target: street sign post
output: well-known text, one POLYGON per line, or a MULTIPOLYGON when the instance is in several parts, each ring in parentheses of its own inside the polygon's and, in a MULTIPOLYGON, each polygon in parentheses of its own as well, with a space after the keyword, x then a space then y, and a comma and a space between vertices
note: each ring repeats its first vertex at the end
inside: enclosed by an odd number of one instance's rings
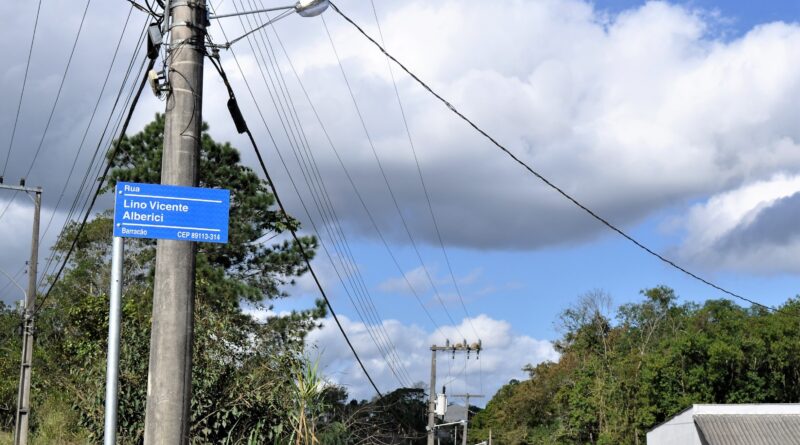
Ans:
POLYGON ((163 185, 120 182, 116 185, 115 196, 114 237, 152 238, 201 242, 226 243, 228 236, 228 223, 230 200, 230 192, 225 190, 163 185))
POLYGON ((121 297, 124 247, 123 238, 150 238, 198 242, 227 243, 230 200, 230 192, 226 190, 138 183, 118 182, 115 189, 115 204, 112 258, 106 392, 105 406, 104 445, 115 445, 117 424, 119 353, 121 313, 121 297))

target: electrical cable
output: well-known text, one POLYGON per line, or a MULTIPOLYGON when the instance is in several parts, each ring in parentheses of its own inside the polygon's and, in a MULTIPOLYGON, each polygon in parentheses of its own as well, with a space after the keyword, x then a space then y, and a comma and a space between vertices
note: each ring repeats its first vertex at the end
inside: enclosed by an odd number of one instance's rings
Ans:
MULTIPOLYGON (((316 274, 311 267, 310 261, 307 254, 300 243, 296 233, 289 224, 292 235, 300 247, 305 261, 324 299, 329 310, 343 336, 365 375, 381 399, 383 396, 358 355, 343 327, 339 321, 325 292, 316 274)), ((288 216, 276 192, 275 186, 268 174, 265 164, 252 134, 248 128, 245 129, 247 133, 256 153, 268 183, 272 190, 277 202, 288 220, 288 216)), ((277 150, 277 144, 258 104, 249 83, 244 75, 244 73, 234 52, 231 50, 234 60, 242 75, 246 86, 252 98, 270 139, 277 150)), ((214 64, 220 71, 221 76, 226 82, 230 95, 234 97, 233 91, 225 76, 221 65, 214 64)), ((296 192, 297 188, 290 175, 290 179, 296 192)), ((247 127, 242 116, 242 126, 247 127)), ((224 37, 225 35, 224 28, 220 27, 224 37)), ((301 199, 304 208, 306 206, 301 199)))
MULTIPOLYGON (((87 209, 92 195, 88 194, 79 209, 78 205, 84 189, 82 186, 80 191, 76 195, 69 213, 65 219, 59 234, 56 244, 60 243, 64 236, 66 235, 65 230, 67 226, 72 220, 74 214, 81 214, 90 212, 91 208, 87 209)), ((125 116, 124 112, 127 108, 133 97, 136 90, 136 84, 133 83, 126 99, 122 105, 121 110, 116 123, 108 135, 109 139, 104 142, 106 130, 98 141, 96 151, 99 151, 101 147, 107 145, 112 147, 115 143, 111 140, 118 131, 122 123, 125 116)), ((101 162, 97 163, 96 173, 92 176, 96 184, 100 179, 104 162, 107 158, 101 158, 101 162)), ((114 105, 114 109, 122 96, 127 82, 128 74, 121 85, 114 105)), ((49 270, 51 264, 55 259, 55 254, 49 257, 45 270, 49 270)), ((138 71, 146 73, 147 71, 142 71, 148 58, 145 55, 138 71)), ((114 111, 113 109, 106 123, 106 129, 113 119, 114 111)), ((41 286, 47 275, 43 274, 38 286, 41 286)), ((91 165, 87 171, 87 180, 91 173, 91 165)), ((86 183, 87 187, 91 182, 86 183)), ((133 64, 134 60, 132 60, 131 65, 133 64)))
MULTIPOLYGON (((52 215, 56 214, 65 195, 68 189, 76 166, 84 147, 88 135, 98 110, 105 91, 115 63, 134 8, 132 5, 130 8, 114 51, 111 62, 109 66, 89 119, 88 121, 76 154, 74 158, 69 171, 54 208, 52 215)), ((93 164, 97 151, 95 151, 95 156, 90 160, 89 167, 93 164)), ((43 238, 50 226, 49 222, 43 233, 43 238)), ((27 174, 29 174, 33 166, 32 162, 27 174)), ((148 26, 146 21, 145 26, 148 26)))
POLYGON ((727 295, 765 309, 776 312, 776 308, 764 304, 724 288, 690 271, 651 249, 586 206, 552 182, 543 175, 531 167, 462 113, 453 105, 436 92, 427 84, 400 62, 368 34, 357 24, 340 10, 338 6, 330 1, 330 6, 345 20, 358 30, 361 34, 375 46, 387 57, 396 64, 419 84, 476 131, 507 155, 514 161, 546 185, 606 227, 615 232, 632 243, 639 248, 664 263, 692 278, 727 295))
POLYGON ((365 375, 376 392, 381 399, 383 396, 365 367, 362 361, 342 326, 311 264, 309 257, 288 217, 288 214, 280 199, 275 186, 267 170, 262 156, 259 150, 256 142, 250 130, 248 128, 246 132, 255 151, 263 172, 279 207, 282 213, 287 219, 287 226, 290 231, 295 242, 298 246, 308 269, 313 278, 315 283, 340 331, 365 375))
MULTIPOLYGON (((147 21, 146 21, 139 38, 118 91, 109 116, 102 131, 96 147, 77 192, 63 223, 56 242, 57 245, 64 235, 64 230, 71 220, 76 211, 85 187, 89 185, 88 179, 90 177, 93 165, 97 156, 100 151, 107 134, 111 137, 115 134, 118 127, 122 119, 121 113, 116 127, 109 134, 108 131, 113 117, 122 97, 135 63, 138 51, 142 48, 147 28, 147 21)), ((56 214, 56 209, 51 214, 48 222, 42 236, 42 240, 50 228, 56 214)), ((49 257, 44 270, 47 272, 55 257, 55 253, 49 257)), ((121 110, 124 110, 128 101, 133 94, 133 87, 126 101, 121 110)), ((43 284, 46 274, 43 274, 40 280, 39 285, 43 284)), ((99 177, 99 170, 104 159, 102 159, 98 166, 98 174, 94 177, 99 177)), ((78 214, 82 213, 83 209, 82 207, 78 214)))
POLYGON ((30 165, 25 175, 29 175, 41 151, 43 143, 51 125, 52 119, 62 94, 63 89, 77 46, 79 40, 83 30, 89 7, 91 4, 92 0, 87 0, 82 16, 77 33, 74 40, 63 75, 62 76, 57 93, 49 114, 48 119, 30 165))
MULTIPOLYGON (((87 0, 76 36, 69 56, 68 61, 57 92, 56 98, 51 109, 46 125, 30 166, 26 173, 26 177, 29 174, 39 154, 45 137, 50 126, 53 115, 62 92, 67 73, 71 64, 79 38, 81 34, 91 0, 87 0)), ((15 191, 12 196, 11 199, 2 212, 0 212, 0 219, 3 218, 13 202, 16 198, 17 192, 15 191)), ((11 145, 9 145, 9 151, 6 160, 7 165, 9 157, 11 152, 11 145)), ((13 134, 16 130, 16 119, 14 129, 12 132, 12 144, 13 142, 13 134)), ((3 177, 5 174, 5 165, 3 171, 3 177)), ((31 46, 31 52, 33 47, 33 40, 31 46)), ((38 11, 37 13, 37 24, 38 22, 38 11)), ((20 103, 23 100, 21 96, 20 103)))
MULTIPOLYGON (((415 163, 420 181, 434 228, 448 269, 449 274, 463 310, 474 334, 480 340, 480 336, 473 322, 464 300, 460 287, 454 273, 452 265, 446 248, 443 239, 433 207, 429 191, 426 185, 413 139, 411 133, 404 106, 401 99, 391 62, 387 59, 387 65, 393 85, 404 127, 415 163)), ((386 46, 374 0, 370 0, 371 5, 381 42, 385 48, 386 46)))
POLYGON ((28 78, 30 64, 32 56, 36 33, 38 28, 38 24, 42 1, 39 0, 36 12, 34 25, 24 74, 22 86, 18 103, 14 122, 8 147, 8 149, 1 176, 5 176, 15 137, 22 104, 28 78))
POLYGON ((12 285, 13 283, 25 269, 25 265, 19 268, 19 269, 16 273, 12 275, 5 285, 1 288, 0 289, 0 295, 2 295, 8 287, 12 285))
MULTIPOLYGON (((319 114, 295 67, 275 27, 271 27, 292 70, 294 75, 306 98, 328 142, 354 191, 388 253, 397 269, 405 281, 418 303, 436 331, 441 331, 441 327, 435 321, 406 275, 398 260, 392 251, 387 241, 378 227, 376 222, 354 182, 352 176, 343 161, 324 124, 321 119, 319 114)), ((245 83, 264 123, 265 123, 263 115, 246 78, 243 78, 245 83)), ((231 50, 233 56, 243 76, 243 71, 238 63, 235 52, 231 50)), ((299 197, 299 192, 292 178, 290 177, 293 186, 299 197)), ((225 30, 220 26, 224 36, 225 30)), ((300 197, 301 205, 303 202, 302 197, 300 197)), ((268 126, 266 131, 270 133, 268 126)))
POLYGON ((407 221, 400 208, 398 201, 389 181, 376 150, 373 142, 368 130, 363 116, 356 100, 351 86, 342 64, 326 22, 324 16, 320 16, 345 83, 351 98, 370 147, 377 163, 395 208, 402 222, 402 224, 420 263, 430 284, 434 294, 450 322, 461 337, 465 338, 444 302, 432 276, 424 261, 408 225, 407 221))
POLYGON ((44 296, 40 300, 33 314, 35 315, 42 307, 53 290, 57 282, 76 247, 78 241, 86 224, 92 208, 96 202, 106 178, 113 164, 112 161, 123 139, 137 105, 142 92, 148 81, 147 72, 155 65, 155 59, 151 59, 139 85, 130 107, 124 123, 120 132, 120 136, 110 150, 107 163, 102 175, 97 182, 97 186, 88 208, 85 213, 69 249, 64 257, 61 265, 55 275, 52 282, 44 296))
POLYGON ((358 188, 349 170, 343 160, 318 112, 316 107, 302 81, 282 40, 275 27, 271 27, 282 50, 298 84, 303 92, 307 102, 313 112, 316 119, 325 137, 357 198, 393 263, 410 290, 419 305, 436 331, 443 333, 442 329, 434 319, 422 301, 419 295, 407 276, 384 236, 358 188))
MULTIPOLYGON (((393 342, 383 326, 363 278, 357 266, 345 234, 338 222, 338 218, 316 163, 306 135, 295 106, 288 92, 288 86, 278 65, 276 55, 268 36, 263 29, 258 35, 269 56, 265 56, 257 40, 255 39, 257 50, 250 44, 257 61, 260 54, 270 78, 269 85, 259 64, 263 80, 275 105, 283 127, 316 207, 323 221, 323 226, 332 241, 333 247, 345 271, 340 274, 333 258, 322 244, 357 313, 364 323, 368 333, 385 358, 390 369, 404 387, 408 387, 413 383, 399 355, 393 342), (348 279, 358 304, 352 297, 341 275, 348 279), (266 64, 268 57, 271 64, 266 64), (273 80, 273 72, 277 82, 273 80)), ((251 8, 257 8, 252 1, 248 1, 251 8)), ((253 26, 248 17, 248 26, 253 26)), ((312 225, 317 230, 312 218, 312 225)))
MULTIPOLYGON (((269 185, 276 202, 282 214, 286 219, 287 227, 291 234, 316 285, 340 331, 354 356, 362 370, 379 397, 383 398, 383 395, 370 375, 354 347, 335 312, 325 291, 318 277, 311 264, 310 258, 303 245, 297 233, 285 207, 278 193, 275 185, 267 169, 263 157, 252 133, 245 123, 245 131, 252 145, 267 183, 269 185)), ((232 99, 235 100, 235 96, 222 67, 214 64, 219 70, 224 82, 225 82, 232 99)))
MULTIPOLYGON (((347 283, 344 279, 336 266, 336 263, 333 259, 333 255, 328 251, 327 244, 323 240, 322 245, 323 250, 330 260, 339 278, 343 285, 343 287, 354 306, 362 319, 365 323, 366 328, 371 335, 370 336, 373 340, 378 348, 381 352, 387 362, 387 364, 403 386, 408 386, 408 382, 403 382, 398 373, 394 370, 395 366, 392 365, 392 357, 386 355, 386 351, 385 347, 381 347, 381 342, 377 339, 376 339, 374 334, 372 334, 372 328, 380 330, 384 328, 380 323, 375 326, 370 326, 370 323, 364 320, 364 315, 359 311, 358 306, 352 298, 350 291, 347 286, 347 283)), ((304 201, 294 180, 291 176, 289 178, 295 191, 300 199, 300 202, 309 218, 309 220, 315 233, 319 234, 319 230, 304 201)), ((274 139, 268 125, 267 125, 260 107, 256 101, 249 83, 245 76, 244 80, 253 99, 259 113, 267 131, 274 143, 274 139)), ((278 154, 285 169, 287 169, 287 173, 289 173, 288 167, 284 158, 279 149, 278 150, 278 154)), ((262 71, 259 64, 259 69, 262 73, 262 79, 264 79, 266 85, 269 90, 269 85, 266 81, 266 76, 263 75, 263 69, 262 71)), ((238 59, 234 51, 232 52, 234 59, 242 72, 241 67, 238 63, 238 59)), ((402 370, 403 366, 401 362, 398 366, 396 361, 395 362, 398 368, 402 370)), ((289 139, 290 145, 293 141, 292 138, 288 136, 288 131, 286 136, 290 138, 289 139)), ((397 357, 397 360, 399 360, 399 356, 395 353, 394 357, 397 357)), ((224 35, 225 33, 224 28, 220 27, 224 35)), ((354 284, 354 291, 357 292, 357 288, 354 284)), ((285 122, 281 121, 285 130, 285 122)), ((255 51, 255 49, 252 50, 256 56, 258 55, 255 51)), ((242 21, 242 26, 246 28, 245 24, 242 21)), ((280 115, 280 109, 276 108, 276 109, 280 115)), ((295 151, 295 155, 297 158, 297 151, 295 151)), ((272 96, 274 101, 275 97, 276 96, 272 96)), ((349 277, 349 273, 345 273, 349 277)), ((348 280, 352 284, 352 280, 348 280)), ((236 7, 235 3, 234 5, 235 9, 236 7)), ((215 47, 213 44, 211 47, 215 47)), ((272 77, 270 74, 270 80, 272 77)), ((385 335, 388 337, 388 334, 385 335)), ((263 55, 263 51, 261 54, 263 55)), ((277 104, 277 100, 275 103, 277 104)), ((405 374, 407 375, 407 371, 405 374)), ((301 166, 302 169, 302 163, 301 166)))

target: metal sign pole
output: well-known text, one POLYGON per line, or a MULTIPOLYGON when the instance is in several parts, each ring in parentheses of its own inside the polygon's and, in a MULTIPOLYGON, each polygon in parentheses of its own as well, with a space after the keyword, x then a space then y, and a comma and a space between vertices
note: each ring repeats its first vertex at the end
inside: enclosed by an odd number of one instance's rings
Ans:
POLYGON ((108 345, 105 406, 104 445, 116 445, 118 397, 119 356, 120 340, 121 310, 122 280, 122 275, 124 256, 124 238, 113 236, 110 296, 108 345))

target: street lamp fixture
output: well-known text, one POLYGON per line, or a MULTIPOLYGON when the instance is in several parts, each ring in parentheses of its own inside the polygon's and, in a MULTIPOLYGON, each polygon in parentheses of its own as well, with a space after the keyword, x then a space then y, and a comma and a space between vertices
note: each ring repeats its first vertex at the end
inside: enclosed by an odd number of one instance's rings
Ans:
POLYGON ((317 16, 324 12, 328 8, 330 4, 329 0, 299 0, 295 6, 295 10, 300 16, 307 17, 312 17, 317 16))

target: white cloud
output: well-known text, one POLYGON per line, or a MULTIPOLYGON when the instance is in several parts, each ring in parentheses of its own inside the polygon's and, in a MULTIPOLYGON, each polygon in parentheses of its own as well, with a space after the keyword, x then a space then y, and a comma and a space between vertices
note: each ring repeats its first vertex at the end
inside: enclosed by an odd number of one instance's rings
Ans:
MULTIPOLYGON (((430 348, 431 344, 444 345, 446 338, 460 343, 461 333, 472 335, 473 324, 481 339, 485 350, 478 357, 473 353, 467 361, 465 354, 457 354, 454 360, 449 353, 438 353, 437 388, 444 384, 448 387, 448 393, 484 390, 489 396, 512 378, 526 378, 522 369, 526 364, 558 359, 550 342, 515 333, 508 322, 493 319, 486 315, 481 315, 469 320, 465 319, 457 326, 441 326, 440 330, 432 332, 413 324, 407 325, 394 320, 385 320, 382 325, 395 347, 399 360, 407 371, 413 383, 423 382, 427 387, 430 374, 430 348)), ((349 387, 351 397, 370 398, 375 394, 354 359, 335 323, 328 318, 322 329, 314 331, 308 337, 308 347, 312 357, 318 356, 325 373, 332 381, 349 387)), ((379 388, 383 391, 390 391, 399 385, 377 346, 372 341, 365 325, 340 316, 342 324, 350 339, 379 388)))
POLYGON ((725 267, 740 270, 752 270, 766 272, 800 272, 800 230, 797 226, 795 217, 800 208, 797 204, 800 191, 800 175, 779 174, 767 180, 754 182, 714 196, 702 203, 694 205, 683 222, 687 235, 678 252, 683 257, 706 266, 725 267))
MULTIPOLYGON (((764 179, 784 170, 800 168, 800 153, 795 144, 800 132, 791 119, 800 109, 795 98, 800 89, 800 26, 777 23, 761 26, 732 41, 721 40, 711 32, 721 18, 705 12, 656 1, 611 16, 582 1, 560 0, 530 2, 496 1, 390 2, 381 16, 388 49, 514 152, 572 194, 619 225, 632 224, 660 209, 764 179), (502 32, 487 31, 486 23, 503 23, 502 32)), ((443 235, 447 244, 489 249, 530 249, 552 244, 581 241, 605 231, 602 227, 523 171, 396 69, 396 74, 420 161, 443 235)), ((311 96, 378 225, 396 244, 409 242, 357 118, 324 31, 314 22, 302 22, 303 36, 294 33, 295 22, 278 26, 288 44, 311 96)), ((405 135, 384 58, 347 25, 331 13, 326 19, 384 168, 413 233, 435 246, 437 241, 405 135)), ((319 164, 340 217, 348 228, 368 237, 376 236, 311 115, 304 116, 319 164)), ((375 36, 374 19, 358 4, 341 5, 375 36)), ((301 113, 307 112, 305 101, 299 100, 301 113)))
MULTIPOLYGON (((435 1, 385 1, 378 5, 388 49, 505 145, 575 196, 617 224, 630 225, 663 208, 727 192, 800 168, 799 129, 793 120, 800 110, 796 97, 800 91, 800 25, 776 23, 762 25, 733 40, 722 40, 712 32, 723 18, 683 6, 654 1, 612 16, 580 0, 546 0, 534 2, 461 0, 435 1)), ((396 69, 398 84, 444 241, 449 245, 486 249, 533 249, 550 244, 580 242, 605 230, 525 173, 396 69)), ((320 21, 290 17, 276 26, 354 180, 379 225, 393 243, 408 243, 351 103, 320 21)), ((412 232, 424 242, 438 244, 402 125, 385 59, 332 12, 326 18, 384 167, 412 232)), ((72 202, 78 183, 62 186, 86 123, 116 40, 97 37, 119 33, 128 9, 99 3, 92 5, 54 121, 29 183, 45 186, 45 208, 53 205, 57 195, 46 190, 64 191, 63 202, 72 202)), ((82 11, 66 3, 50 7, 42 16, 9 172, 25 172, 36 146, 54 97, 82 11)), ((284 61, 286 79, 333 202, 347 233, 373 239, 375 234, 284 61)), ((217 139, 229 140, 242 149, 245 163, 256 165, 245 140, 235 133, 224 105, 227 94, 212 70, 207 70, 203 116, 217 139)), ((235 51, 279 147, 288 147, 249 45, 243 40, 235 51)), ((230 52, 221 54, 247 119, 264 147, 272 146, 230 52)), ((1 97, 17 98, 27 57, 27 45, 12 45, 0 77, 1 97)), ((4 2, 0 12, 13 19, 0 33, 6 42, 29 35, 34 9, 17 2, 4 2)), ((272 150, 267 150, 269 164, 291 212, 309 224, 272 150)), ((126 38, 99 113, 104 118, 108 111, 135 39, 126 38)), ((367 3, 343 0, 341 6, 373 35, 378 35, 367 3)), ((165 106, 145 92, 132 132, 165 106)), ((16 99, 0 103, 0 129, 9 134, 16 110, 16 99)), ((103 125, 96 121, 75 171, 83 171, 103 125)), ((134 36, 145 17, 135 10, 128 37, 134 36)), ((224 22, 228 35, 238 35, 237 20, 224 22)), ((301 177, 290 153, 285 151, 294 178, 301 177)), ((215 23, 210 32, 220 42, 220 24, 215 23)), ((25 249, 13 249, 14 256, 24 255, 25 249)))
POLYGON ((378 284, 378 289, 383 292, 392 293, 397 293, 410 294, 414 292, 421 294, 427 293, 431 288, 431 280, 434 280, 434 285, 442 282, 428 273, 424 267, 420 266, 404 273, 404 277, 391 277, 378 284))

